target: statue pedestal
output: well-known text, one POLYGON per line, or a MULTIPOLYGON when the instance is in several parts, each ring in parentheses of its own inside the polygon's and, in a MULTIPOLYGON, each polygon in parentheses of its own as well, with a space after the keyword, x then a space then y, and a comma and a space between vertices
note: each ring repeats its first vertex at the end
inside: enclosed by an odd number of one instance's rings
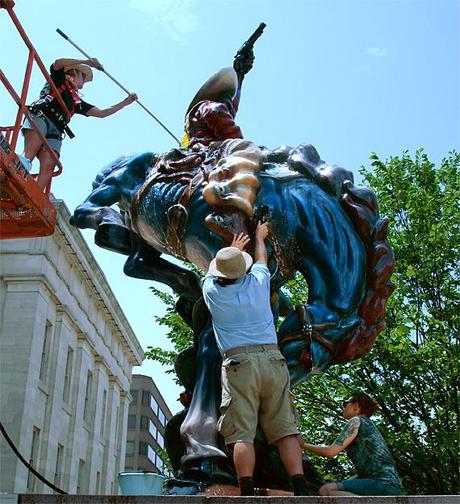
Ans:
MULTIPOLYGON (((212 485, 205 490, 204 495, 207 497, 231 497, 239 496, 239 488, 235 486, 227 485, 212 485)), ((257 496, 276 496, 293 497, 293 493, 288 491, 273 489, 256 489, 257 496)))
POLYGON ((124 504, 253 504, 260 501, 269 504, 323 504, 327 503, 334 504, 458 504, 459 500, 458 495, 417 496, 353 497, 294 497, 286 496, 254 497, 218 496, 209 496, 205 495, 193 496, 180 495, 176 496, 119 496, 109 495, 105 496, 93 495, 79 495, 23 494, 13 496, 2 494, 0 498, 0 504, 4 502, 8 504, 124 504), (14 497, 6 502, 7 497, 14 497))

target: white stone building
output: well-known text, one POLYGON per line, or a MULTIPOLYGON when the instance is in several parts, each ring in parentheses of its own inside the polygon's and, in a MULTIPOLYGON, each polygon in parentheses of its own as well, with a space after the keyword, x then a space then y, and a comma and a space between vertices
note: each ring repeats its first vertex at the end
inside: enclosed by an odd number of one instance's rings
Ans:
MULTIPOLYGON (((4 240, 0 243, 0 421, 19 450, 43 476, 68 493, 118 494, 117 474, 124 469, 128 409, 132 368, 143 361, 142 349, 110 288, 104 275, 78 230, 69 224, 70 213, 62 201, 55 201, 59 219, 53 236, 42 238, 4 240)), ((0 493, 53 493, 50 489, 24 468, 0 434, 0 493)))

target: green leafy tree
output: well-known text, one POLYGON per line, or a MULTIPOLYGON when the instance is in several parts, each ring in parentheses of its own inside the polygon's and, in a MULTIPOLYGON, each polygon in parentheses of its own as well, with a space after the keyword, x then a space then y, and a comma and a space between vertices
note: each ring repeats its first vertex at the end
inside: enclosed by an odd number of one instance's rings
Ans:
MULTIPOLYGON (((459 322, 460 318, 459 230, 460 216, 460 155, 452 151, 437 169, 420 149, 413 159, 408 152, 383 162, 375 153, 371 157, 372 169, 362 169, 364 183, 377 194, 381 214, 391 219, 389 235, 396 257, 396 268, 393 279, 397 287, 387 305, 386 319, 387 327, 378 337, 373 349, 365 358, 343 365, 334 366, 324 374, 313 376, 294 390, 302 431, 307 440, 316 444, 331 443, 341 429, 341 401, 356 389, 366 391, 378 400, 380 408, 375 420, 392 450, 407 493, 412 494, 441 494, 456 493, 460 491, 458 443, 460 428, 459 384, 460 380, 459 322)), ((190 345, 193 339, 192 332, 174 311, 175 298, 154 289, 154 293, 168 305, 167 314, 156 321, 170 328, 168 336, 174 343, 177 352, 190 345)), ((328 461, 316 457, 317 466, 324 476, 332 479, 350 477, 353 472, 345 454, 328 461)), ((307 287, 302 278, 297 277, 284 287, 294 304, 305 302, 307 287)), ((176 351, 166 352, 160 349, 151 349, 149 356, 163 363, 172 363, 176 351)))
MULTIPOLYGON (((460 286, 459 264, 460 182, 459 177, 460 155, 452 152, 437 169, 420 149, 412 160, 408 152, 383 162, 374 153, 371 157, 373 170, 362 170, 365 184, 376 193, 382 214, 391 219, 389 238, 396 256, 396 269, 393 280, 397 287, 387 306, 386 319, 387 329, 378 336, 375 346, 365 358, 342 366, 335 366, 322 376, 314 376, 295 391, 305 437, 314 442, 332 442, 341 426, 337 421, 341 413, 341 400, 356 389, 368 392, 378 400, 380 407, 376 420, 391 449, 408 493, 442 494, 459 492, 459 442, 460 423, 459 400, 459 355, 460 286)), ((319 462, 324 473, 336 478, 351 475, 350 466, 343 464, 341 460, 319 462)))
POLYGON ((173 343, 174 350, 166 350, 160 347, 148 346, 144 356, 156 361, 163 365, 168 365, 173 366, 177 354, 193 344, 193 331, 180 316, 175 310, 175 306, 178 298, 177 295, 164 292, 152 286, 150 289, 156 297, 160 299, 166 306, 166 311, 165 315, 159 316, 155 316, 155 320, 159 326, 165 326, 169 328, 165 336, 173 343))
MULTIPOLYGON (((148 346, 144 356, 158 362, 163 365, 170 365, 171 369, 166 372, 173 373, 172 367, 178 353, 193 345, 194 337, 192 330, 176 311, 176 304, 178 300, 178 296, 174 293, 165 292, 154 287, 149 288, 156 297, 160 299, 166 307, 166 313, 161 316, 155 316, 154 318, 157 324, 168 328, 166 336, 173 344, 173 350, 166 350, 160 347, 148 346)), ((197 274, 201 278, 205 275, 196 265, 190 263, 184 263, 183 266, 187 267, 197 274)))

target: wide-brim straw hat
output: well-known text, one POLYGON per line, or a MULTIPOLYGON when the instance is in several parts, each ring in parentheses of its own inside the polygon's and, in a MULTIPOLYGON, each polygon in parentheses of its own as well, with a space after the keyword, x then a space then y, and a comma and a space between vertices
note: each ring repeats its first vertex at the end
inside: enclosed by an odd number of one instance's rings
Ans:
POLYGON ((226 99, 233 99, 236 94, 238 84, 238 80, 236 72, 232 67, 224 67, 209 78, 200 88, 191 102, 187 110, 186 116, 194 106, 198 103, 205 100, 219 101, 223 101, 226 99))
POLYGON ((237 279, 244 275, 251 267, 253 263, 253 259, 249 254, 234 247, 227 247, 220 249, 215 258, 211 261, 208 272, 215 277, 230 279, 237 279))
POLYGON ((92 69, 88 65, 82 64, 69 64, 64 66, 64 71, 65 73, 71 70, 77 70, 81 72, 83 74, 84 78, 84 83, 89 82, 93 80, 93 74, 92 69))

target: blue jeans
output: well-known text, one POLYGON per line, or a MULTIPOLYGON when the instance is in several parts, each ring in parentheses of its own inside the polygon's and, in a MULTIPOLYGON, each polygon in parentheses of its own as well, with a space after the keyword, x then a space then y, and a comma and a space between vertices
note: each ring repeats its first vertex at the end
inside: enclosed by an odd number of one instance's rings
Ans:
POLYGON ((337 482, 339 489, 358 495, 374 496, 391 495, 402 495, 403 492, 401 487, 385 482, 372 479, 353 479, 349 480, 343 480, 337 482))

